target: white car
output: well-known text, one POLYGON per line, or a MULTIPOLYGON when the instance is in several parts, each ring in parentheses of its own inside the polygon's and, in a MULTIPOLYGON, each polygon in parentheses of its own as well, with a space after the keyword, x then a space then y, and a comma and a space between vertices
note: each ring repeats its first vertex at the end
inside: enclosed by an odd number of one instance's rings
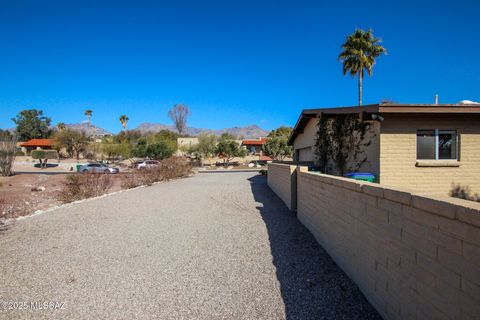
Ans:
POLYGON ((138 169, 148 169, 157 167, 160 165, 159 161, 153 160, 147 160, 136 163, 136 167, 138 169))
POLYGON ((110 167, 104 164, 98 163, 87 163, 89 164, 82 165, 79 170, 79 172, 86 173, 99 173, 114 174, 119 172, 119 169, 114 167, 110 167))

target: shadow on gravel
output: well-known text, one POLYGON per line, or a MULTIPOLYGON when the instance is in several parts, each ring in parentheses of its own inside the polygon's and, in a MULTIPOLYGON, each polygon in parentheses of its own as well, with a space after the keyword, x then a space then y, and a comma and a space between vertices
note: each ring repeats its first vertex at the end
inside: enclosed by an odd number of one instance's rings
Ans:
POLYGON ((281 292, 285 307, 287 319, 381 319, 380 315, 369 303, 359 289, 335 263, 323 248, 318 244, 313 236, 300 222, 296 217, 268 187, 266 177, 258 175, 250 178, 252 192, 256 201, 262 204, 257 207, 263 219, 268 231, 272 254, 278 280, 281 287, 281 292))
MULTIPOLYGON (((31 174, 38 175, 64 175, 72 172, 55 172, 37 171, 15 171, 15 175, 20 175, 24 174, 27 175, 33 175, 31 174)), ((47 168, 46 170, 48 170, 47 168)))

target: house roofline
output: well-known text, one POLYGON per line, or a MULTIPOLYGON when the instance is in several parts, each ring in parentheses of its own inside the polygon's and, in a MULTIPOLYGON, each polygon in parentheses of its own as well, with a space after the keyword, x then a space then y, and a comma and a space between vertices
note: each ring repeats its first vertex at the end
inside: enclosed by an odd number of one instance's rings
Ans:
POLYGON ((303 130, 310 120, 310 119, 320 117, 321 114, 329 115, 348 114, 367 114, 378 113, 383 114, 387 113, 392 114, 458 114, 480 114, 480 104, 408 104, 386 103, 382 103, 380 104, 375 104, 360 106, 337 107, 331 108, 303 109, 288 140, 288 145, 293 145, 294 140, 298 134, 303 133, 303 130))

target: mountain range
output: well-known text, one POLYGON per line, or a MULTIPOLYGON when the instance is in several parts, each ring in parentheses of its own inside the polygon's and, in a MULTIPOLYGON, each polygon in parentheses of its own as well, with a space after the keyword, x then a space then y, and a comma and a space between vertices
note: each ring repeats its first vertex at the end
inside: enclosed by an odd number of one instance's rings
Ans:
POLYGON ((71 124, 65 124, 65 127, 71 129, 79 131, 85 131, 88 135, 101 136, 112 135, 112 133, 100 127, 93 125, 93 124, 89 126, 88 123, 73 123, 71 124))
MULTIPOLYGON (((196 136, 202 133, 208 133, 218 135, 225 133, 228 133, 238 138, 256 138, 268 136, 269 131, 265 130, 254 124, 251 125, 242 127, 235 126, 235 127, 214 130, 210 129, 202 128, 187 127, 185 134, 192 136, 196 136)), ((100 136, 111 135, 112 133, 100 127, 94 125, 88 126, 88 123, 73 123, 71 124, 66 124, 66 127, 75 130, 84 131, 90 135, 100 136)), ((157 132, 161 130, 169 130, 174 132, 178 132, 176 128, 172 125, 168 125, 157 123, 150 123, 146 122, 133 129, 143 132, 157 132)))
MULTIPOLYGON (((197 136, 201 133, 208 133, 218 135, 220 135, 224 133, 228 133, 238 138, 253 138, 266 137, 269 133, 269 131, 263 129, 256 125, 253 124, 248 126, 242 127, 235 126, 235 127, 214 130, 210 129, 201 128, 187 127, 186 134, 193 136, 197 136)), ((161 130, 169 130, 174 132, 178 132, 176 128, 171 125, 167 125, 156 123, 142 123, 135 129, 144 132, 157 132, 161 130)))

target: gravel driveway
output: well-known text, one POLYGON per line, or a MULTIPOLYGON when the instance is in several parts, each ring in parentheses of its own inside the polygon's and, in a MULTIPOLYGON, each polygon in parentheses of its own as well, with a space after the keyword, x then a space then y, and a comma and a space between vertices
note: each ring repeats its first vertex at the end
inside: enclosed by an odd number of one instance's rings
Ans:
POLYGON ((37 216, 21 220, 0 235, 0 297, 1 301, 40 302, 56 302, 49 306, 60 310, 0 310, 0 319, 380 319, 378 315, 356 287, 317 244, 312 236, 267 187, 265 178, 254 173, 202 173, 193 177, 120 193, 63 208, 37 216))

